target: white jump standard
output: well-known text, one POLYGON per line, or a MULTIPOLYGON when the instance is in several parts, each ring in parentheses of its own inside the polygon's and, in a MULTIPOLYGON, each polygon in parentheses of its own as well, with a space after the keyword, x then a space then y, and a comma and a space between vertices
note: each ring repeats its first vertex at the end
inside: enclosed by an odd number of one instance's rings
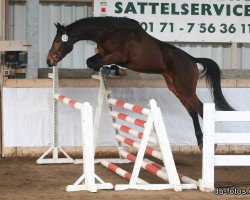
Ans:
POLYGON ((51 77, 53 82, 53 127, 53 143, 51 147, 46 151, 44 153, 37 161, 37 164, 55 164, 70 163, 74 163, 74 160, 59 146, 58 141, 58 98, 57 100, 56 95, 58 92, 58 80, 59 82, 58 75, 58 69, 57 67, 53 67, 53 76, 51 77), (59 158, 59 152, 61 152, 63 154, 64 158, 59 158), (46 155, 47 157, 49 153, 52 153, 52 158, 46 158, 46 155))
MULTIPOLYGON (((66 104, 66 105, 78 110, 81 114, 82 135, 83 157, 83 174, 73 185, 69 185, 66 187, 66 191, 70 192, 74 191, 78 191, 85 190, 92 192, 97 192, 98 189, 113 189, 113 185, 110 183, 106 183, 99 177, 95 174, 94 153, 95 155, 94 143, 93 120, 93 115, 92 106, 87 102, 81 103, 74 100, 66 97, 57 93, 58 87, 58 69, 55 67, 53 67, 53 96, 54 102, 53 106, 54 114, 54 134, 56 139, 54 140, 57 145, 57 137, 58 129, 57 131, 58 124, 58 120, 57 103, 60 102, 66 104), (96 183, 95 180, 96 179, 101 183, 96 183)), ((65 160, 58 162, 58 160, 63 158, 59 158, 57 153, 56 158, 48 159, 42 158, 50 151, 46 151, 45 154, 38 161, 43 164, 46 163, 67 163, 65 160)), ((65 152, 64 154, 70 162, 74 162, 65 152)))
POLYGON ((82 135, 83 157, 83 174, 73 185, 69 185, 66 187, 66 191, 70 192, 77 191, 81 191, 86 190, 92 192, 97 192, 97 190, 104 189, 113 189, 113 185, 110 183, 106 183, 99 177, 95 174, 95 170, 94 165, 95 167, 94 158, 95 151, 94 148, 94 142, 93 123, 93 119, 92 108, 89 103, 86 103, 82 104, 73 100, 64 97, 59 95, 58 98, 61 98, 60 101, 64 102, 64 103, 73 107, 80 110, 81 111, 82 123, 82 135), (95 183, 95 179, 96 179, 101 183, 95 183))

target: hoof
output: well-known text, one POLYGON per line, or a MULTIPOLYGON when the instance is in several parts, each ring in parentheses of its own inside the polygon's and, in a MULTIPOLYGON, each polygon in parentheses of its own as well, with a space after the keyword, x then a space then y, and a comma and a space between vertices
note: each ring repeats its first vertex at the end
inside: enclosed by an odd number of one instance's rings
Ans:
POLYGON ((118 71, 119 76, 126 76, 127 75, 127 71, 124 69, 120 68, 118 71))
POLYGON ((116 65, 112 65, 109 67, 102 67, 102 72, 106 75, 110 77, 123 76, 125 76, 127 74, 126 70, 120 68, 116 65))
POLYGON ((95 71, 100 71, 100 69, 102 66, 100 63, 92 62, 91 59, 86 61, 87 65, 87 67, 93 69, 95 71))
POLYGON ((118 76, 123 76, 127 75, 127 71, 121 68, 120 68, 116 65, 111 65, 110 69, 115 71, 115 75, 118 76))
POLYGON ((86 63, 88 68, 94 68, 94 63, 89 59, 87 59, 86 63))
POLYGON ((202 143, 198 145, 201 152, 203 149, 203 144, 202 143))
POLYGON ((197 139, 199 140, 197 141, 200 151, 204 150, 203 149, 203 138, 202 137, 197 139))
POLYGON ((97 72, 99 72, 101 68, 102 67, 93 67, 92 69, 97 72))

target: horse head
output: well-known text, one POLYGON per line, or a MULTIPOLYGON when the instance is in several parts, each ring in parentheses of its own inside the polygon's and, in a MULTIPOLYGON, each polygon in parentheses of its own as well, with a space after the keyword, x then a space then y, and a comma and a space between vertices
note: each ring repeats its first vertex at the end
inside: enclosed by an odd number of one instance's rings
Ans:
POLYGON ((72 51, 74 43, 74 41, 73 37, 70 37, 67 32, 66 27, 58 23, 55 24, 55 25, 57 29, 57 32, 55 37, 53 41, 51 49, 49 51, 47 58, 47 63, 49 67, 56 66, 59 61, 63 59, 66 55, 72 51))

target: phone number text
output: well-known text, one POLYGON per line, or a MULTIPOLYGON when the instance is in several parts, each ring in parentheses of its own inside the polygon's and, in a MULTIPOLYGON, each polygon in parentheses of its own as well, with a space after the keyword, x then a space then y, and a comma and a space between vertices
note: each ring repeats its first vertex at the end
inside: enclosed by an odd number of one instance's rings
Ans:
POLYGON ((153 31, 162 32, 168 32, 172 33, 178 31, 182 31, 187 33, 198 32, 202 34, 203 33, 217 33, 219 32, 223 34, 233 34, 237 33, 246 34, 250 34, 250 24, 236 24, 238 25, 233 24, 229 24, 223 23, 219 24, 209 23, 187 23, 181 27, 175 25, 175 23, 171 22, 160 22, 157 25, 152 22, 141 22, 140 24, 145 31, 150 32, 155 32, 153 31))

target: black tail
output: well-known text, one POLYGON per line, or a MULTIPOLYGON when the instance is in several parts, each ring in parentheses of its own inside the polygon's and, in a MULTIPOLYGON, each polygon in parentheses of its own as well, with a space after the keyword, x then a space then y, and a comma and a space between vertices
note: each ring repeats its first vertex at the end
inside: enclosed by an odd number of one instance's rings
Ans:
POLYGON ((206 58, 195 58, 195 62, 203 65, 204 69, 202 72, 202 77, 206 77, 207 85, 208 83, 211 88, 213 93, 214 98, 214 102, 217 110, 226 111, 234 111, 234 110, 228 103, 222 93, 221 86, 221 72, 219 67, 217 63, 214 61, 210 59, 206 58))

